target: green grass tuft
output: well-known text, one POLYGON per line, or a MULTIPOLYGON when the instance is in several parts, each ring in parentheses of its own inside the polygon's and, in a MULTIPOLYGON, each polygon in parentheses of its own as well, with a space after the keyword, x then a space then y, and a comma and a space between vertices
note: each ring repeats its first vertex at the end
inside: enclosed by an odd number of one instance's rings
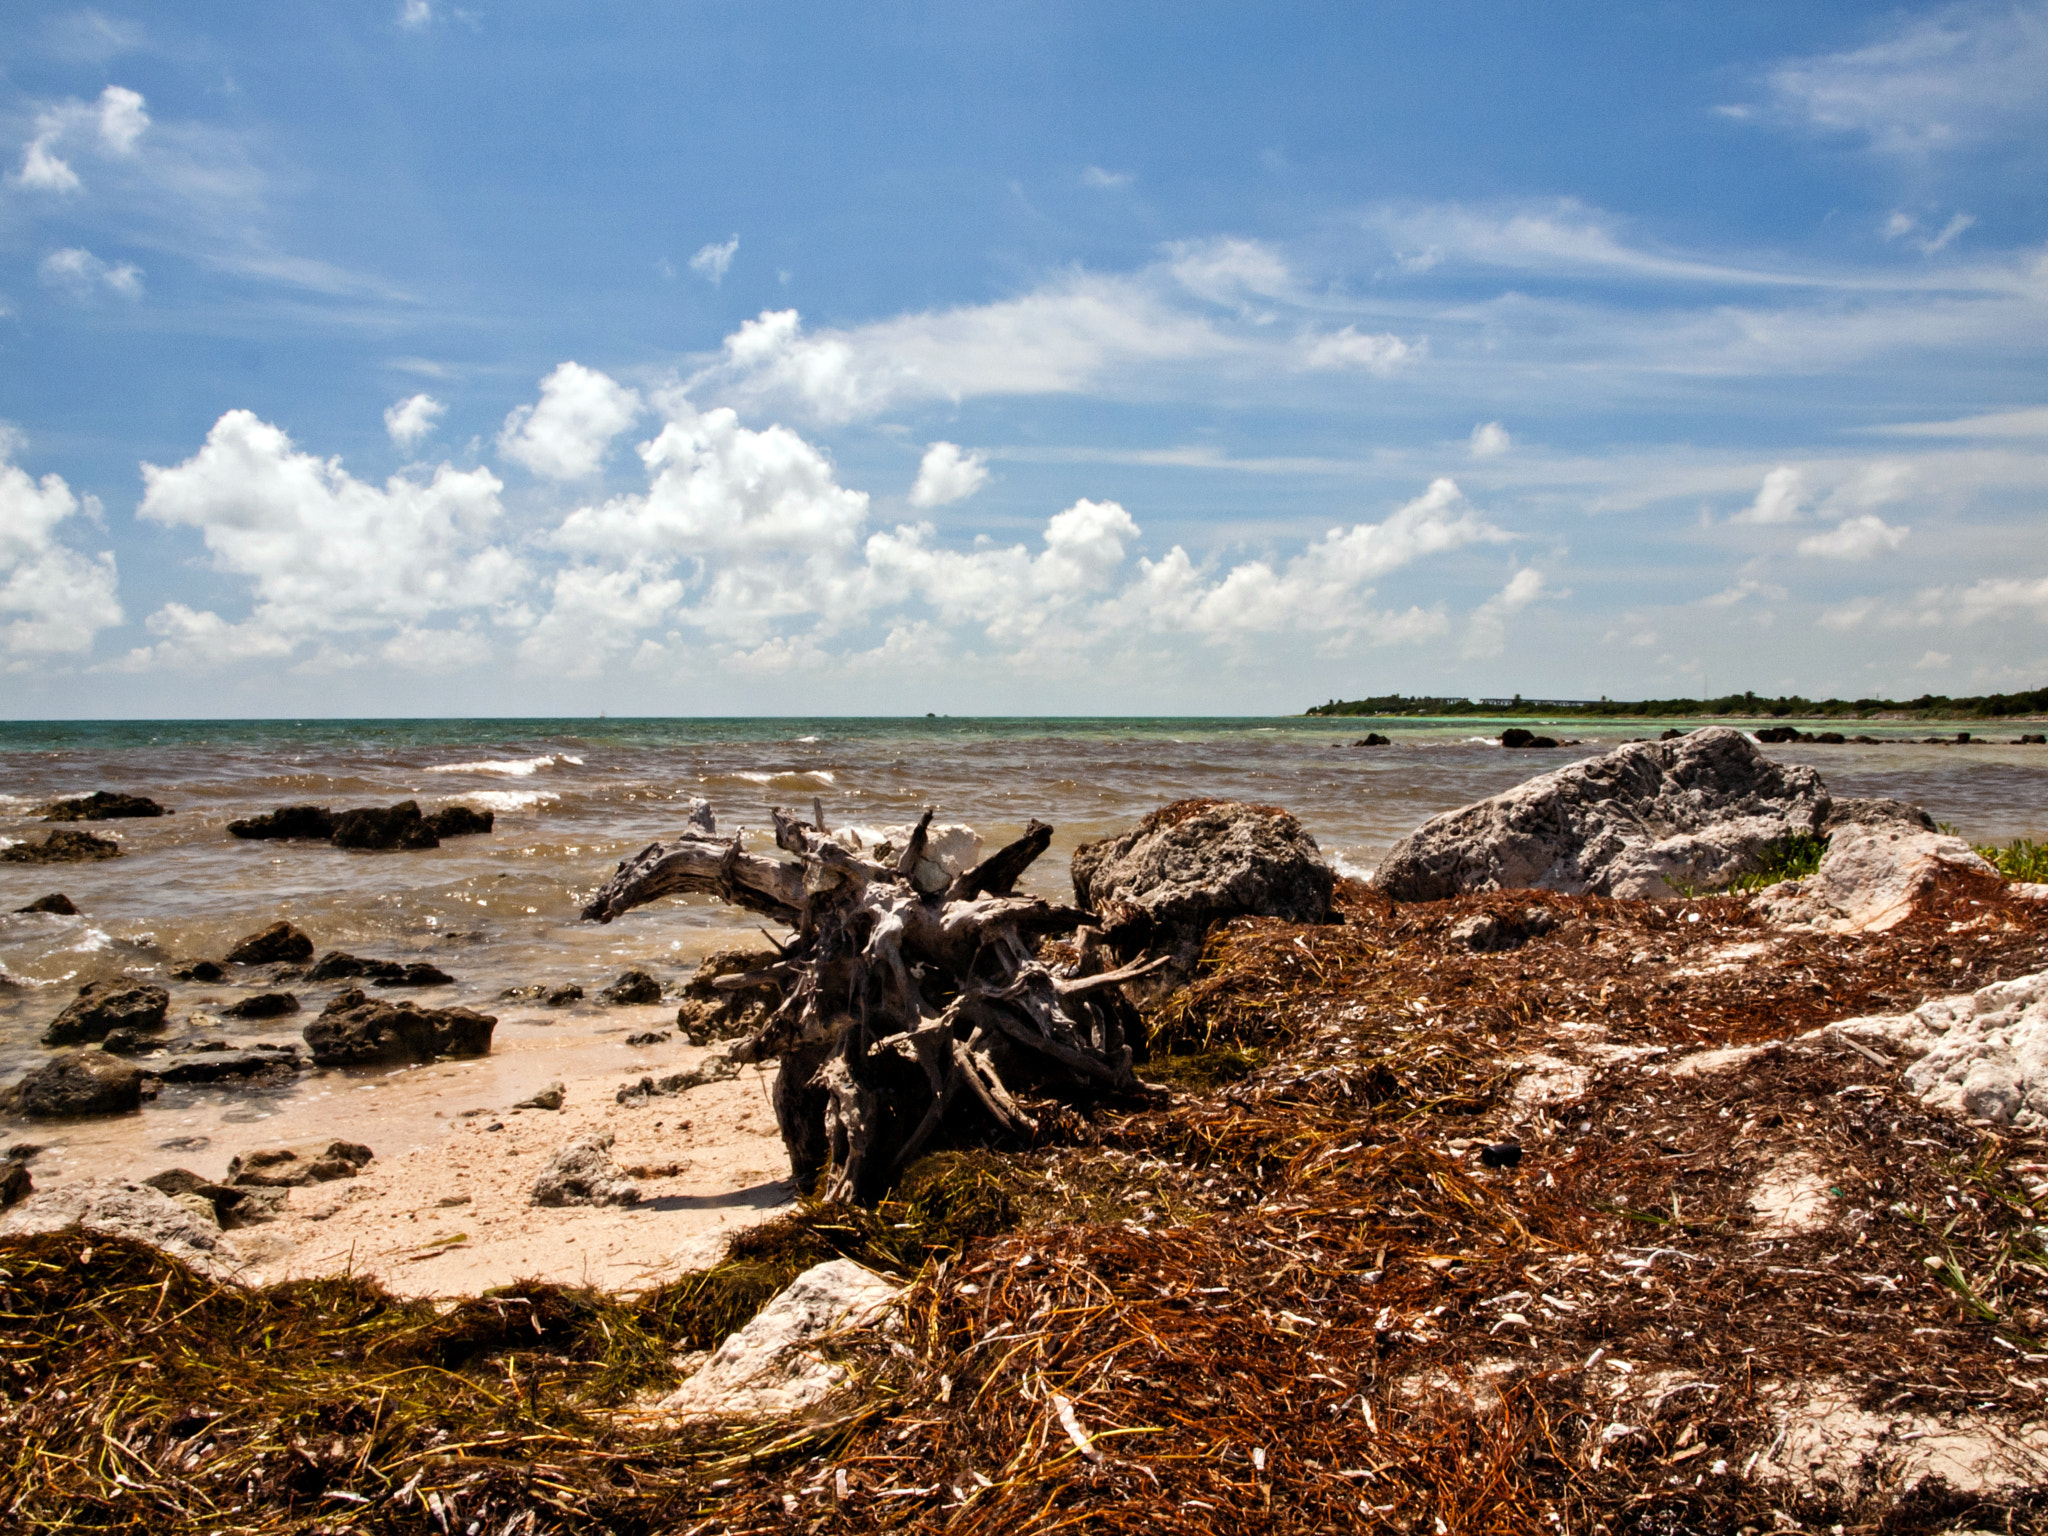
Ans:
POLYGON ((2003 848, 1994 845, 1978 846, 1976 851, 1996 868, 2001 875, 2008 880, 2027 882, 2048 882, 2048 844, 2037 843, 2029 839, 2015 839, 2003 848))
POLYGON ((1725 888, 1729 894, 1746 894, 1789 880, 1802 878, 1816 872, 1826 852, 1827 839, 1796 833, 1766 846, 1761 852, 1761 866, 1758 870, 1738 877, 1725 888))

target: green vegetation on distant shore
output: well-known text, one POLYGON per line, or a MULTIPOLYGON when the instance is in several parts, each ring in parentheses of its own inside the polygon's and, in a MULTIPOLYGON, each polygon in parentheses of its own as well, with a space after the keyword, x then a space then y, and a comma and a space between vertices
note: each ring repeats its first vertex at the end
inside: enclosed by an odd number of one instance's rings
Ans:
POLYGON ((1788 718, 1866 718, 1888 716, 1912 719, 1992 719, 2048 713, 2048 688, 2025 692, 1956 698, 1928 694, 1906 701, 1872 698, 1811 700, 1796 695, 1767 698, 1748 692, 1711 699, 1609 700, 1512 699, 1388 695, 1349 701, 1333 700, 1304 712, 1311 717, 1460 716, 1543 716, 1646 718, 1721 716, 1788 718))

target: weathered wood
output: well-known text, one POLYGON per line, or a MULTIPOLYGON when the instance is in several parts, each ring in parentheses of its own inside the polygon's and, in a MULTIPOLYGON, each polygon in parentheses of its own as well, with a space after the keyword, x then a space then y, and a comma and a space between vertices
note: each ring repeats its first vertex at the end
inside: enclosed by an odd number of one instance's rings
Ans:
POLYGON ((954 879, 943 894, 920 894, 910 879, 926 847, 933 812, 926 810, 901 853, 888 866, 861 856, 825 835, 823 806, 815 803, 809 823, 786 809, 773 811, 776 845, 789 859, 746 854, 737 839, 718 840, 707 808, 687 833, 626 859, 586 907, 585 916, 601 922, 667 894, 709 893, 776 917, 795 931, 775 963, 728 981, 732 986, 774 985, 783 1000, 759 1031, 728 1053, 735 1063, 779 1063, 773 1103, 797 1181, 831 1200, 872 1202, 913 1156, 940 1140, 973 1141, 993 1134, 1029 1142, 1041 1128, 1023 1101, 1050 1098, 1071 1102, 1158 1092, 1135 1075, 1144 1028, 1119 987, 1151 973, 1153 962, 1102 970, 1105 947, 1085 911, 1013 893, 1018 878, 1049 844, 1053 828, 1034 820, 1022 837, 954 879), (1057 970, 1038 956, 1042 939, 1080 932, 1074 960, 1057 970))

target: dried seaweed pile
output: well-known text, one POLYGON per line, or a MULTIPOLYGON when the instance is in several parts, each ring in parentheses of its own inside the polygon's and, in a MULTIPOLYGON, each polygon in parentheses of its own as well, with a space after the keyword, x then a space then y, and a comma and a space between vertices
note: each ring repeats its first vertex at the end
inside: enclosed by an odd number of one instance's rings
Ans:
POLYGON ((1827 1388, 1871 1414, 2005 1426, 2039 1420, 2048 1383, 2048 1265, 2026 1181, 2043 1173, 2042 1151, 1924 1113, 1890 1067, 1836 1040, 1763 1045, 1713 1071, 1671 1071, 1685 1052, 1756 1042, 2048 966, 2048 916, 2030 903, 1960 902, 1882 935, 1847 940, 1770 935, 1733 899, 1658 906, 1517 895, 1399 908, 1348 887, 1339 926, 1241 922, 1214 937, 1204 978, 1161 1010, 1156 1067, 1191 1090, 1165 1108, 1078 1127, 1091 1144, 932 1162, 874 1216, 823 1210, 743 1240, 722 1269, 639 1300, 529 1289, 435 1314, 349 1282, 222 1292, 131 1249, 79 1260, 75 1238, 0 1248, 9 1445, 0 1503, 20 1529, 523 1532, 1396 1530, 1422 1532, 2048 1529, 2048 1497, 1973 1494, 1932 1483, 1901 1504, 1873 1477, 1770 1484, 1798 1392, 1827 1388), (674 1354, 708 1344, 800 1266, 836 1251, 917 1278, 904 1334, 848 1346, 867 1387, 832 1423, 691 1439, 605 1410, 675 1379, 674 1354), (1535 905, 1556 923, 1516 950, 1475 954, 1450 931, 1477 913, 1512 919, 1535 905), (1827 1222, 1772 1224, 1756 1202, 1771 1179, 1821 1186, 1827 1222), (1555 1062, 1544 1093, 1504 1062, 1555 1062))

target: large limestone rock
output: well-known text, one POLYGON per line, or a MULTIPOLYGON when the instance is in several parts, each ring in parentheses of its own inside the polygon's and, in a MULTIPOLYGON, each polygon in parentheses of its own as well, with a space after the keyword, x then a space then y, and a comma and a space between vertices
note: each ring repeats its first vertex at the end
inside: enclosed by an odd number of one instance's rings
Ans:
POLYGON ((27 1074, 0 1098, 0 1106, 30 1117, 49 1118, 118 1114, 139 1110, 142 1096, 142 1071, 133 1064, 101 1052, 77 1052, 59 1056, 27 1074))
POLYGON ((34 1194, 0 1219, 0 1237, 54 1232, 76 1227, 108 1237, 130 1239, 159 1250, 211 1279, 227 1279, 231 1271, 215 1257, 221 1229, 157 1188, 124 1180, 84 1179, 34 1194))
POLYGON ((1335 875, 1293 815, 1278 807, 1191 798, 1150 813, 1133 830, 1077 848, 1070 864, 1077 904, 1097 916, 1114 950, 1124 958, 1143 953, 1172 958, 1171 973, 1191 975, 1210 925, 1237 916, 1274 916, 1300 922, 1321 922, 1328 918, 1335 875))
POLYGON ((1883 932, 1908 919, 1938 892, 1981 898, 1994 894, 2002 883, 1996 870, 1961 838, 1932 831, 1900 817, 1888 816, 1873 822, 1837 823, 1830 832, 1827 851, 1814 875, 1768 887, 1755 898, 1759 909, 1777 926, 1832 933, 1883 932))
POLYGON ((888 1310, 902 1288, 846 1259, 819 1264, 798 1277, 749 1323, 723 1341, 701 1368, 658 1406, 679 1420, 787 1418, 807 1413, 852 1380, 845 1367, 825 1359, 819 1347, 836 1334, 872 1324, 888 1310))
POLYGON ((1439 900, 1467 892, 1527 888, 1628 898, 1670 898, 1680 885, 1711 890, 1757 868, 1764 848, 1792 834, 1818 835, 1831 803, 1821 780, 1809 767, 1775 765, 1740 731, 1712 726, 1671 741, 1634 743, 1527 781, 1506 793, 1431 819, 1394 847, 1375 874, 1374 884, 1397 900, 1439 900))
POLYGON ((359 989, 350 989, 333 1000, 318 1018, 304 1027, 303 1037, 318 1065, 360 1065, 384 1062, 427 1061, 440 1056, 477 1056, 489 1053, 496 1017, 465 1008, 423 1009, 410 1002, 395 1004, 371 1000, 359 989))
POLYGON ((118 980, 86 984, 42 1033, 41 1043, 51 1046, 65 1046, 104 1039, 111 1030, 155 1031, 164 1025, 170 996, 165 988, 118 980))
POLYGON ((1830 1031, 1884 1046, 1904 1056, 1918 1058, 1904 1075, 1907 1087, 1940 1109, 2034 1135, 2048 1129, 2048 972, 2041 973, 1928 1002, 1907 1015, 1858 1017, 1829 1026, 1830 1031))

